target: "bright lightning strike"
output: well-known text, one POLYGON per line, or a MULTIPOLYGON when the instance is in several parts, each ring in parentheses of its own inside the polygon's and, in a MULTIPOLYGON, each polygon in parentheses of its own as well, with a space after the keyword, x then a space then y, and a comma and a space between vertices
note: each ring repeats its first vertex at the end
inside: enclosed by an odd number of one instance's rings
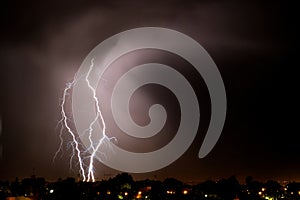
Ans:
POLYGON ((110 138, 106 135, 106 125, 99 105, 99 101, 96 95, 96 89, 90 83, 89 78, 94 66, 94 59, 92 59, 90 67, 85 77, 86 83, 92 94, 96 109, 96 115, 89 125, 88 129, 87 129, 89 137, 90 146, 82 151, 80 147, 82 146, 75 134, 72 130, 69 125, 69 119, 65 111, 66 97, 70 95, 69 91, 73 88, 77 81, 75 77, 72 82, 66 84, 63 94, 62 101, 60 105, 62 119, 58 122, 61 126, 59 137, 60 139, 60 144, 58 149, 54 156, 53 160, 55 160, 58 155, 63 149, 63 135, 65 128, 71 137, 72 139, 70 144, 72 148, 72 154, 70 160, 70 169, 72 168, 73 158, 77 157, 78 162, 80 170, 80 174, 82 177, 83 181, 95 181, 94 168, 94 161, 96 154, 101 146, 105 143, 109 148, 109 143, 112 139, 117 140, 114 137, 110 138), (102 132, 102 137, 96 142, 93 141, 92 137, 95 133, 93 128, 96 123, 100 119, 103 127, 102 132), (90 151, 90 154, 87 159, 83 154, 90 151), (88 160, 87 166, 84 162, 84 160, 88 160))
POLYGON ((108 138, 106 134, 106 125, 100 108, 98 99, 96 95, 96 90, 91 85, 89 79, 90 74, 94 66, 94 58, 93 60, 92 58, 90 67, 85 80, 86 80, 87 83, 89 88, 92 92, 94 101, 95 101, 96 110, 96 114, 95 118, 91 123, 89 127, 89 138, 91 145, 92 149, 92 153, 90 157, 90 160, 88 170, 88 176, 87 181, 89 181, 92 179, 93 183, 95 181, 94 174, 94 168, 93 164, 94 158, 97 152, 100 147, 105 141, 108 141, 112 138, 108 138), (95 124, 100 117, 103 129, 102 132, 102 136, 95 147, 93 144, 91 137, 92 135, 94 123, 95 124))

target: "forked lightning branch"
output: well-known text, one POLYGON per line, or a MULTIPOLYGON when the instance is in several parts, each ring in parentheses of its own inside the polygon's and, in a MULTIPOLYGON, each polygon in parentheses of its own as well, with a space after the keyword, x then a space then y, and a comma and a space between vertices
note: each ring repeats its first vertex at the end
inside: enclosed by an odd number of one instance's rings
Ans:
POLYGON ((80 169, 80 173, 83 181, 95 181, 95 177, 94 172, 95 168, 94 166, 94 162, 96 154, 101 146, 105 144, 105 146, 109 148, 110 144, 110 140, 117 140, 114 137, 110 138, 106 135, 106 125, 99 105, 99 101, 96 93, 96 89, 90 83, 89 78, 94 66, 94 59, 92 59, 89 69, 85 77, 84 77, 87 85, 91 92, 90 92, 95 104, 96 110, 96 115, 94 119, 90 123, 89 128, 83 133, 88 135, 90 145, 86 148, 81 144, 79 136, 75 131, 73 131, 69 124, 70 120, 67 115, 65 110, 65 106, 67 102, 67 98, 70 94, 70 92, 73 87, 77 82, 76 75, 72 82, 67 83, 65 88, 63 92, 62 100, 60 105, 61 111, 61 119, 58 124, 61 126, 59 138, 60 138, 60 145, 57 151, 54 156, 54 161, 57 156, 63 150, 63 146, 64 142, 63 139, 63 135, 66 131, 70 135, 72 139, 69 143, 72 149, 72 154, 70 158, 70 169, 72 169, 73 163, 74 158, 76 158, 80 169), (97 142, 93 141, 93 134, 97 134, 94 130, 94 125, 100 119, 102 126, 102 136, 97 142))

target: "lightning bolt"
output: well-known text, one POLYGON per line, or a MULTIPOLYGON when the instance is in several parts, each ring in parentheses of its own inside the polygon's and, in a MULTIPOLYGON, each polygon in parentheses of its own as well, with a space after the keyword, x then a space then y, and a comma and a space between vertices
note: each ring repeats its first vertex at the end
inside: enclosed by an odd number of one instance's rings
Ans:
POLYGON ((89 127, 89 138, 91 146, 92 152, 90 158, 88 170, 88 176, 87 181, 88 181, 92 180, 93 182, 95 181, 94 172, 94 159, 96 155, 97 152, 102 144, 113 139, 116 139, 113 137, 111 138, 107 137, 106 132, 106 126, 101 110, 99 105, 99 101, 96 95, 96 89, 91 86, 89 79, 90 74, 93 69, 94 65, 94 58, 93 60, 92 58, 90 67, 86 76, 86 81, 88 86, 92 93, 96 108, 96 115, 94 119, 91 123, 89 127), (99 140, 96 146, 93 145, 92 137, 93 129, 94 124, 98 121, 99 117, 101 119, 102 127, 102 136, 99 140))
POLYGON ((65 109, 66 98, 69 94, 68 92, 73 86, 76 82, 76 79, 75 79, 71 82, 67 83, 65 88, 63 92, 62 102, 60 106, 61 108, 61 115, 62 117, 59 123, 63 125, 61 129, 60 130, 60 136, 59 134, 60 140, 60 145, 58 150, 55 154, 54 160, 58 153, 58 152, 62 150, 63 140, 62 136, 64 128, 66 128, 68 133, 70 134, 72 138, 72 142, 71 144, 73 151, 73 155, 71 158, 72 161, 74 154, 77 155, 78 163, 79 161, 80 173, 83 177, 83 181, 87 180, 86 179, 83 161, 81 157, 81 152, 79 146, 79 142, 78 142, 74 132, 73 132, 68 123, 68 118, 66 114, 65 109))
MULTIPOLYGON (((70 169, 72 169, 72 165, 74 157, 77 158, 80 170, 80 174, 82 177, 83 181, 91 182, 89 181, 95 182, 94 167, 94 160, 97 153, 102 145, 106 144, 110 148, 110 141, 115 140, 116 142, 116 137, 108 137, 106 133, 106 126, 103 115, 100 108, 98 99, 96 95, 96 89, 91 84, 89 78, 94 66, 94 59, 92 59, 90 67, 85 77, 86 82, 88 87, 92 94, 96 109, 96 114, 95 118, 91 122, 87 130, 90 146, 82 150, 83 146, 79 141, 76 133, 71 129, 68 121, 70 121, 67 115, 65 110, 65 106, 67 98, 70 94, 69 92, 80 78, 80 76, 78 79, 74 78, 72 82, 67 83, 65 88, 63 94, 60 105, 61 113, 61 118, 58 123, 61 127, 59 133, 60 144, 53 158, 54 162, 59 153, 63 151, 63 146, 64 142, 63 138, 64 130, 66 129, 68 134, 72 137, 72 141, 67 145, 72 147, 72 153, 70 159, 70 169), (92 137, 94 133, 94 126, 99 119, 100 119, 102 126, 102 136, 98 141, 94 142, 92 137), (84 156, 87 152, 91 152, 89 156, 84 156), (85 164, 84 160, 88 160, 88 165, 85 164)), ((104 156, 106 154, 102 153, 104 156)))

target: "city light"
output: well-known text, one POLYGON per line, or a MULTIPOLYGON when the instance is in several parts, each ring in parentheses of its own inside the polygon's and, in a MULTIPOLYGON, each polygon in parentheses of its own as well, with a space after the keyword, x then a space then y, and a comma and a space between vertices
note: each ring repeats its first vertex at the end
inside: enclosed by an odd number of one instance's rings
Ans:
POLYGON ((168 189, 167 194, 175 194, 175 191, 169 191, 168 189))
POLYGON ((136 197, 137 199, 142 198, 142 192, 140 191, 138 191, 138 193, 136 197))

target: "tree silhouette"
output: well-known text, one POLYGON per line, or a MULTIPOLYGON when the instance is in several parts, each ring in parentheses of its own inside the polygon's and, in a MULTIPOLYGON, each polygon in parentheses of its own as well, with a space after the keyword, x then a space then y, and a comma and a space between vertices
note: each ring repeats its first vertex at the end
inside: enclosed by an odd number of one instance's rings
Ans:
POLYGON ((270 180, 265 183, 266 192, 267 196, 272 197, 275 199, 279 198, 280 194, 282 190, 282 186, 277 182, 273 180, 270 180))
POLYGON ((238 181, 235 176, 232 176, 227 179, 221 179, 217 184, 218 193, 221 199, 224 200, 231 200, 235 198, 240 192, 240 185, 238 181))

